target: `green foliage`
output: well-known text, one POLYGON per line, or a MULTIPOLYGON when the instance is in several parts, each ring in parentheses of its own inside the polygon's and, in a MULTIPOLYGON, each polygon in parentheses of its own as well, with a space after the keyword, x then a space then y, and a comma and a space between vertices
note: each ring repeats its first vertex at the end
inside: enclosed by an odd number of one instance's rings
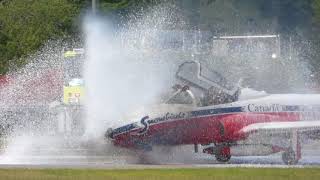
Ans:
POLYGON ((79 5, 74 5, 71 1, 65 0, 25 0, 23 1, 19 0, 3 1, 0 5, 0 74, 6 73, 9 65, 14 65, 21 66, 26 63, 24 57, 35 51, 48 40, 60 37, 67 37, 74 32, 73 24, 74 18, 78 16, 80 8, 79 5))
POLYGON ((140 1, 134 0, 99 0, 99 8, 102 14, 103 13, 109 15, 109 19, 113 19, 116 21, 126 21, 129 14, 134 13, 138 13, 144 8, 146 8, 163 2, 165 1, 153 0, 138 0, 140 1))
MULTIPOLYGON (((10 66, 20 67, 27 63, 25 57, 34 52, 48 40, 58 38, 63 39, 68 38, 76 33, 78 30, 74 23, 83 8, 91 6, 91 1, 85 0, 0 0, 0 74, 7 73, 9 65, 10 66)), ((99 0, 100 4, 99 7, 102 12, 114 12, 118 13, 122 11, 128 12, 128 9, 135 6, 141 6, 153 2, 153 0, 144 0, 140 1, 128 0, 99 0)))
POLYGON ((112 10, 111 11, 127 8, 129 5, 131 1, 129 0, 101 0, 100 4, 100 8, 104 11, 108 11, 112 10))
POLYGON ((100 0, 100 6, 102 10, 106 11, 111 10, 115 10, 117 11, 127 9, 125 8, 140 7, 147 6, 155 4, 162 3, 158 0, 138 0, 140 1, 134 0, 100 0))

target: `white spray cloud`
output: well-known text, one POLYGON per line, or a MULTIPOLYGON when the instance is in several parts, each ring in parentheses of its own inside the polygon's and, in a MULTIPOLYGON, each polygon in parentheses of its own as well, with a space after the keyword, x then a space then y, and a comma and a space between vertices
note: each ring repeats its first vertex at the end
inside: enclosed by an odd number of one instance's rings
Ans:
POLYGON ((112 26, 104 20, 94 17, 87 17, 84 24, 86 35, 86 39, 87 59, 85 67, 85 79, 87 90, 87 104, 87 112, 86 131, 87 135, 101 135, 108 127, 112 127, 122 125, 127 122, 124 118, 126 114, 136 110, 143 106, 147 106, 157 101, 160 94, 167 87, 170 76, 168 72, 170 68, 169 64, 153 54, 152 50, 143 45, 147 36, 154 33, 155 29, 143 29, 139 27, 139 31, 135 31, 115 32, 112 26))

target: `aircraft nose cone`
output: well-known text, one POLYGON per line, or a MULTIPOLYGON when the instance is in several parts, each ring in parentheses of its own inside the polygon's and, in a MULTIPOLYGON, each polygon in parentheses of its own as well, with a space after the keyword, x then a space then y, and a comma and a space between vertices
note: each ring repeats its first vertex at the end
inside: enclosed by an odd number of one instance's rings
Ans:
POLYGON ((108 128, 105 134, 105 138, 108 139, 113 139, 114 138, 113 135, 113 129, 112 128, 108 128))

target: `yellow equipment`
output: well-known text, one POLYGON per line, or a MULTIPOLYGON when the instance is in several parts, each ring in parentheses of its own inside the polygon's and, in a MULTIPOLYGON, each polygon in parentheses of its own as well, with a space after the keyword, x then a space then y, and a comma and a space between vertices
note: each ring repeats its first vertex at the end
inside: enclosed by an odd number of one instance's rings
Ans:
POLYGON ((74 49, 70 51, 65 51, 64 56, 64 84, 65 84, 63 88, 63 103, 66 105, 82 105, 84 94, 84 84, 82 78, 82 72, 84 50, 82 49, 74 49))
POLYGON ((64 53, 64 57, 66 58, 70 57, 74 57, 79 56, 84 54, 84 50, 81 48, 77 49, 75 49, 67 51, 64 53))
POLYGON ((64 86, 63 89, 63 103, 66 104, 79 105, 83 103, 84 93, 84 87, 80 85, 78 86, 64 86))

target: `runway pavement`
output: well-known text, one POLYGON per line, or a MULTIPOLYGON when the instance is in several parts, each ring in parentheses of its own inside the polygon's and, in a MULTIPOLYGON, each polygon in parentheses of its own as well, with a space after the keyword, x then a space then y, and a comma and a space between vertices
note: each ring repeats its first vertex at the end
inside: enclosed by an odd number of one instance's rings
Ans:
POLYGON ((0 168, 78 168, 117 169, 121 169, 162 168, 208 168, 212 167, 216 168, 235 167, 259 167, 263 168, 272 167, 283 168, 294 167, 298 168, 309 167, 320 167, 320 156, 311 156, 307 155, 302 158, 297 165, 291 166, 284 165, 281 160, 281 155, 275 155, 263 157, 254 156, 246 157, 232 157, 229 163, 223 164, 216 162, 214 158, 203 155, 195 155, 194 158, 186 160, 180 160, 150 164, 140 164, 129 162, 128 157, 120 156, 101 156, 69 155, 67 156, 63 155, 45 156, 41 155, 41 156, 18 156, 10 159, 10 158, 4 156, 0 156, 0 168))
POLYGON ((105 169, 124 168, 128 169, 133 168, 184 168, 233 167, 276 167, 280 168, 295 167, 320 167, 320 158, 319 143, 309 145, 304 147, 302 153, 302 158, 296 166, 287 166, 283 164, 280 153, 274 155, 266 156, 232 157, 229 163, 223 164, 217 162, 214 156, 206 154, 193 152, 193 146, 185 146, 168 149, 166 148, 158 148, 153 150, 152 154, 146 154, 151 160, 152 164, 138 164, 137 155, 128 154, 127 152, 122 152, 111 147, 110 144, 99 142, 93 142, 81 145, 75 141, 71 145, 65 145, 65 143, 57 142, 49 138, 45 140, 37 138, 38 141, 29 142, 29 137, 11 145, 0 154, 0 168, 92 168, 105 169))

